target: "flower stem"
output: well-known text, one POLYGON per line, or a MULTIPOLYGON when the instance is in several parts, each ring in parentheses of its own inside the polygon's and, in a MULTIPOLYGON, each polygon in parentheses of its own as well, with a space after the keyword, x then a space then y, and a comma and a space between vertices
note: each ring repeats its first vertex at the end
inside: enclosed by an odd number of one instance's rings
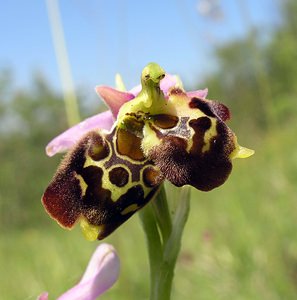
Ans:
POLYGON ((157 296, 155 299, 169 300, 171 292, 175 266, 176 264, 177 258, 181 248, 181 241, 184 227, 188 218, 190 206, 190 187, 183 187, 181 191, 177 208, 175 212, 173 222, 171 234, 163 250, 163 259, 158 276, 155 293, 157 296))
POLYGON ((145 234, 147 239, 151 274, 151 293, 150 300, 170 300, 175 267, 177 259, 181 246, 181 241, 183 230, 189 214, 190 202, 190 187, 185 187, 181 189, 178 205, 174 214, 173 221, 172 223, 166 196, 165 188, 162 186, 160 191, 156 198, 145 208, 141 212, 141 218, 145 234))
POLYGON ((174 216, 173 223, 173 228, 169 239, 164 250, 164 258, 169 261, 173 261, 175 262, 179 253, 181 245, 181 240, 185 224, 188 218, 190 207, 190 191, 192 190, 187 186, 182 188, 180 193, 179 202, 174 216))
POLYGON ((150 203, 146 207, 140 210, 139 214, 143 229, 145 233, 147 243, 149 259, 150 271, 150 291, 155 290, 155 279, 157 275, 158 271, 158 267, 162 259, 162 247, 160 235, 157 227, 156 220, 150 203))
POLYGON ((172 223, 167 200, 166 191, 164 186, 163 184, 156 198, 152 200, 152 205, 157 222, 161 232, 161 235, 163 244, 165 244, 167 241, 171 233, 172 229, 172 223))

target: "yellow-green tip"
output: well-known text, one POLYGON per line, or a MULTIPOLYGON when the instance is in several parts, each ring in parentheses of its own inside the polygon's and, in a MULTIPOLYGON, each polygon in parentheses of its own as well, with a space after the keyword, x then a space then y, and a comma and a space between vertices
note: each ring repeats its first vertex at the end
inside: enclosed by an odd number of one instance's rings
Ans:
POLYGON ((231 157, 232 159, 239 158, 247 158, 253 155, 255 152, 254 150, 243 147, 239 145, 238 146, 232 154, 231 157))
POLYGON ((89 224, 87 220, 84 218, 83 217, 80 221, 80 225, 84 236, 88 241, 95 241, 97 238, 99 234, 100 230, 100 226, 97 226, 89 224))

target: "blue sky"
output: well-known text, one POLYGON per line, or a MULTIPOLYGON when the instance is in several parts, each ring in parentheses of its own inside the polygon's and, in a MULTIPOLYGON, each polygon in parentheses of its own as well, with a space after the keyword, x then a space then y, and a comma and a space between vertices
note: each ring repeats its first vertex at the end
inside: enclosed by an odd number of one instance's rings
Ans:
MULTIPOLYGON (((224 20, 216 21, 202 16, 198 13, 197 6, 198 0, 137 1, 109 0, 102 1, 88 0, 61 0, 59 3, 68 53, 74 82, 76 88, 82 87, 87 88, 93 93, 93 87, 97 84, 104 84, 113 85, 115 72, 121 72, 128 89, 138 83, 141 70, 149 62, 154 61, 160 64, 167 72, 179 74, 188 85, 198 84, 215 66, 215 61, 212 56, 214 47, 224 42, 242 36, 246 32, 247 26, 239 3, 243 3, 246 7, 249 24, 262 26, 263 30, 269 30, 278 18, 276 0, 221 0, 222 9, 224 13, 224 20)), ((61 86, 59 71, 54 49, 45 0, 33 0, 21 1, 2 1, 0 11, 0 32, 1 36, 0 57, 0 70, 6 67, 12 68, 17 86, 27 86, 30 82, 33 71, 41 71, 55 89, 60 90, 61 86)))

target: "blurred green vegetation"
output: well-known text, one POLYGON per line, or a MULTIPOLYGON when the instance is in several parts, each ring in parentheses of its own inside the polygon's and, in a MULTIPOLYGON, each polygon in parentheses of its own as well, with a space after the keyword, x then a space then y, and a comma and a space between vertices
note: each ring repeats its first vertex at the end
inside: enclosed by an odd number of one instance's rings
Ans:
MULTIPOLYGON (((209 193, 193 191, 190 216, 185 231, 182 250, 177 266, 172 299, 257 299, 297 299, 297 144, 296 140, 297 120, 297 1, 283 1, 282 24, 274 30, 269 39, 263 42, 260 29, 252 28, 246 39, 236 40, 215 50, 219 68, 205 80, 205 86, 209 86, 210 98, 218 99, 230 107, 233 115, 230 127, 237 133, 240 144, 257 150, 255 156, 247 160, 235 161, 233 174, 225 185, 209 193)), ((75 229, 71 234, 59 228, 45 213, 39 200, 58 164, 60 157, 49 158, 45 156, 44 147, 50 139, 67 127, 62 97, 54 92, 40 74, 33 78, 31 90, 16 90, 13 84, 13 74, 8 70, 2 70, 0 78, 0 153, 1 157, 0 182, 0 224, 1 228, 0 245, 0 294, 3 299, 33 299, 44 290, 49 290, 51 300, 73 285, 80 277, 96 244, 85 241, 79 230, 75 229)), ((136 215, 105 241, 115 244, 122 262, 121 275, 116 286, 101 298, 106 299, 147 299, 149 283, 149 271, 144 239, 138 218, 136 215)))

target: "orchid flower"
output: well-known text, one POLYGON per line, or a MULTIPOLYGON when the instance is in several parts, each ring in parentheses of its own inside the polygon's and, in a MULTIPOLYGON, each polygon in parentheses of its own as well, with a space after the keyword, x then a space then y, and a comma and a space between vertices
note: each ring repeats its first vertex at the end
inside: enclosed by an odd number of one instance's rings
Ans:
POLYGON ((206 99, 208 89, 189 92, 185 92, 176 78, 167 74, 158 64, 152 63, 144 68, 141 77, 141 86, 125 92, 104 86, 97 87, 96 91, 109 106, 110 110, 90 118, 66 131, 51 141, 47 147, 47 152, 50 156, 61 151, 69 150, 44 194, 42 200, 46 210, 61 226, 70 229, 79 221, 86 238, 90 240, 103 239, 155 197, 165 179, 177 186, 190 185, 202 191, 208 191, 221 185, 226 181, 232 169, 233 158, 244 158, 253 154, 252 150, 240 146, 235 135, 225 123, 230 117, 230 112, 226 106, 218 102, 206 99))
MULTIPOLYGON (((108 244, 104 243, 99 245, 93 254, 90 260, 86 270, 84 274, 79 283, 63 294, 56 299, 58 300, 94 300, 96 299, 113 285, 117 279, 119 275, 120 264, 118 256, 114 248, 108 244)), ((44 291, 36 300, 48 300, 48 293, 44 291)))

